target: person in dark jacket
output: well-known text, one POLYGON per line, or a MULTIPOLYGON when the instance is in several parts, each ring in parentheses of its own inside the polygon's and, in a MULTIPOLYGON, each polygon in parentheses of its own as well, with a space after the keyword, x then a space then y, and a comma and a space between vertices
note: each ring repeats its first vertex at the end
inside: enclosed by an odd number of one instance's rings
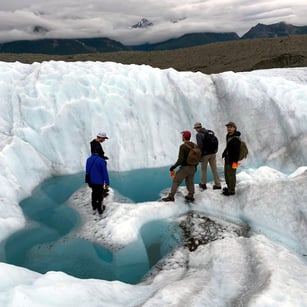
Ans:
POLYGON ((193 146, 194 143, 190 142, 191 135, 191 131, 181 131, 183 144, 180 145, 179 151, 178 158, 175 164, 171 166, 170 171, 174 171, 176 167, 180 166, 180 169, 177 171, 173 180, 171 190, 167 197, 161 199, 166 202, 175 201, 174 197, 178 188, 183 180, 185 179, 186 185, 188 191, 188 195, 184 196, 187 201, 194 201, 194 177, 196 170, 196 165, 189 165, 187 162, 187 157, 189 153, 190 149, 186 144, 186 142, 189 146, 193 146))
POLYGON ((226 142, 226 147, 222 155, 224 159, 224 174, 227 187, 223 189, 223 195, 228 196, 235 194, 236 180, 236 171, 238 166, 238 162, 240 154, 240 149, 241 141, 240 137, 241 133, 237 131, 237 127, 234 122, 230 122, 225 125, 227 129, 226 142))
POLYGON ((194 125, 194 129, 195 129, 197 133, 196 136, 196 140, 198 145, 201 150, 202 154, 202 157, 200 161, 201 167, 201 180, 199 184, 199 187, 204 190, 207 189, 207 167, 209 163, 211 169, 214 181, 213 189, 221 189, 221 184, 220 179, 218 173, 216 161, 216 150, 215 152, 211 151, 206 148, 205 149, 205 144, 204 140, 207 132, 208 132, 208 130, 204 128, 200 122, 196 122, 194 125))
POLYGON ((104 195, 104 190, 109 187, 109 177, 106 165, 106 161, 97 154, 99 153, 94 153, 87 159, 86 164, 86 174, 89 174, 90 178, 89 186, 91 187, 92 191, 91 199, 92 203, 92 207, 95 214, 96 211, 101 215, 105 209, 104 205, 102 206, 104 195))
POLYGON ((108 160, 108 158, 105 154, 101 144, 102 143, 108 138, 105 132, 102 132, 98 133, 95 139, 93 139, 90 143, 91 151, 92 155, 93 153, 97 153, 99 156, 105 160, 108 160))

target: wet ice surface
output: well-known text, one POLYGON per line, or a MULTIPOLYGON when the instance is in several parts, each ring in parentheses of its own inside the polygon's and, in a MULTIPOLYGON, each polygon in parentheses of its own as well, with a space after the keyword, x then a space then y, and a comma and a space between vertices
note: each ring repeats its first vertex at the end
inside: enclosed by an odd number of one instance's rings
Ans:
MULTIPOLYGON (((104 199, 104 203, 106 209, 102 216, 99 215, 91 209, 90 198, 91 189, 84 187, 78 191, 70 198, 69 205, 80 213, 81 218, 81 222, 75 230, 68 236, 76 236, 80 238, 91 239, 95 241, 103 242, 115 249, 123 247, 122 244, 114 242, 108 235, 107 229, 103 232, 104 227, 108 222, 109 217, 114 218, 114 214, 119 215, 122 213, 121 219, 127 213, 127 220, 129 220, 133 211, 137 212, 141 206, 146 207, 146 202, 137 204, 127 202, 128 199, 116 193, 111 188, 109 196, 104 199)), ((236 224, 225 221, 226 220, 208 218, 204 213, 198 212, 195 204, 187 204, 181 199, 183 206, 183 213, 175 219, 184 234, 183 239, 184 246, 188 246, 187 241, 192 238, 199 241, 197 245, 204 244, 231 236, 247 236, 249 229, 248 224, 236 224)), ((176 197, 180 202, 180 197, 182 198, 184 187, 179 187, 176 197)), ((148 205, 155 203, 161 206, 168 206, 170 203, 162 202, 147 202, 148 205)), ((155 213, 155 209, 153 209, 153 214, 155 213)))
MULTIPOLYGON (((245 192, 241 191, 240 177, 246 179, 246 174, 242 174, 239 178, 237 198, 225 198, 218 192, 212 190, 212 185, 208 184, 208 190, 202 192, 196 188, 195 202, 187 204, 184 200, 185 188, 180 186, 174 203, 157 202, 133 203, 120 203, 125 200, 111 189, 110 194, 105 200, 106 210, 102 218, 92 214, 90 203, 90 190, 85 187, 77 191, 70 199, 70 205, 80 213, 82 223, 75 230, 71 235, 96 241, 107 246, 112 250, 124 249, 128 242, 138 240, 142 227, 149 221, 161 219, 166 221, 178 223, 183 233, 180 244, 159 260, 145 275, 139 285, 146 285, 152 288, 152 297, 146 300, 146 304, 153 305, 163 301, 164 304, 179 304, 195 305, 224 306, 230 302, 234 306, 244 306, 249 304, 264 291, 271 289, 271 296, 275 289, 280 293, 280 280, 288 279, 295 283, 296 291, 302 292, 307 278, 303 272, 307 272, 306 267, 296 255, 257 232, 254 219, 252 231, 241 210, 241 218, 235 218, 233 214, 245 199, 249 189, 244 185, 245 192), (160 291, 153 295, 158 282, 160 291), (291 272, 287 268, 287 263, 291 263, 291 272), (225 216, 219 219, 218 215, 225 216), (285 268, 280 271, 281 266, 285 268)), ((300 187, 299 182, 304 181, 304 177, 298 176, 284 184, 300 187)), ((291 302, 295 301, 294 296, 283 296, 274 301, 286 302, 288 298, 291 302)), ((267 300, 264 295, 260 297, 261 306, 266 305, 272 296, 267 300)), ((265 193, 262 193, 262 201, 268 205, 265 193)), ((160 195, 165 196, 168 191, 162 191, 160 195)), ((246 204, 246 216, 250 209, 246 204)), ((267 231, 267 226, 259 229, 267 231)), ((275 227, 273 219, 270 226, 275 227)), ((259 225, 263 224, 263 220, 259 220, 259 225)), ((252 208, 258 208, 255 203, 252 208)), ((270 229, 267 235, 272 234, 270 229)), ((274 209, 275 214, 280 213, 274 209)))
MULTIPOLYGON (((160 270, 178 265, 177 260, 173 263, 174 254, 183 252, 185 254, 193 252, 200 246, 205 245, 217 240, 222 240, 226 238, 248 237, 249 226, 245 224, 235 224, 219 219, 214 219, 206 217, 204 213, 194 211, 195 204, 190 204, 184 203, 183 197, 184 187, 180 187, 176 196, 178 199, 182 198, 184 208, 184 212, 175 219, 164 219, 162 223, 167 223, 170 225, 164 229, 173 239, 171 246, 167 246, 162 254, 160 253, 161 245, 154 244, 147 248, 147 252, 145 256, 150 264, 148 268, 149 272, 144 276, 143 281, 153 278, 160 270), (174 222, 180 226, 174 227, 174 222), (154 257, 154 261, 149 260, 154 257)), ((92 211, 90 203, 90 190, 85 187, 74 193, 69 202, 71 207, 75 208, 81 217, 81 223, 72 233, 68 235, 68 238, 77 237, 98 242, 114 251, 125 249, 126 244, 121 244, 112 238, 105 227, 109 218, 114 219, 114 215, 116 211, 128 214, 127 219, 131 219, 131 213, 128 211, 138 210, 139 206, 146 206, 146 203, 137 204, 133 203, 123 203, 126 199, 122 196, 117 194, 111 188, 109 195, 103 200, 107 210, 100 216, 92 211)), ((152 236, 156 233, 161 237, 161 224, 158 221, 154 222, 149 222, 140 227, 139 234, 135 233, 135 242, 143 238, 144 227, 148 227, 148 231, 151 232, 152 236)), ((135 257, 136 253, 141 253, 136 245, 131 257, 135 257)), ((158 202, 163 206, 169 206, 164 202, 158 202)), ((185 266, 186 261, 181 262, 180 266, 185 266)), ((160 244, 167 238, 162 238, 160 244)), ((169 243, 166 239, 165 246, 169 243)))
POLYGON ((250 228, 248 225, 243 225, 241 226, 225 222, 225 221, 214 220, 207 217, 203 214, 195 212, 189 212, 184 216, 180 218, 180 226, 183 230, 184 234, 184 246, 187 246, 190 251, 194 251, 200 245, 204 245, 216 240, 221 240, 229 237, 244 236, 246 237, 250 228))

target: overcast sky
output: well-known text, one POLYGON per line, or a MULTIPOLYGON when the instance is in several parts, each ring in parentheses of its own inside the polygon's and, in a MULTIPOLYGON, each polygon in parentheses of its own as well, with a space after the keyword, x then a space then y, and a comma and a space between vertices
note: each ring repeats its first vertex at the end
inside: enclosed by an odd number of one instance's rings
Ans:
POLYGON ((180 36, 186 33, 199 32, 236 32, 240 37, 258 23, 271 24, 282 21, 298 26, 307 25, 307 7, 306 0, 165 0, 161 1, 153 0, 1 0, 0 9, 0 42, 6 42, 23 39, 54 38, 108 37, 127 45, 139 44, 147 42, 153 43, 180 36), (144 17, 154 24, 146 29, 135 29, 130 27, 138 22, 144 17))

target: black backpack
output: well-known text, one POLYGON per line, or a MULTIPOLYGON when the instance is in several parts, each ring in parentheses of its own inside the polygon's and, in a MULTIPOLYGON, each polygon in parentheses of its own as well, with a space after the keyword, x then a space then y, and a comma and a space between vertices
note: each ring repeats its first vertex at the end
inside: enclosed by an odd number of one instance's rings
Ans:
POLYGON ((203 145, 204 150, 203 154, 205 155, 217 153, 218 149, 218 143, 219 143, 217 138, 212 130, 206 130, 205 134, 204 132, 203 145))

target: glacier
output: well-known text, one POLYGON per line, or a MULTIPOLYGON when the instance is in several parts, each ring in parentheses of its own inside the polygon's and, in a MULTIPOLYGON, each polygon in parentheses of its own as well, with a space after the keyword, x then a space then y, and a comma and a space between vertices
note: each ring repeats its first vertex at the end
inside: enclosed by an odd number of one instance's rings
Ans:
POLYGON ((140 229, 144 223, 159 219, 175 220, 191 211, 225 222, 250 225, 249 237, 226 238, 202 245, 194 253, 180 247, 161 264, 162 269, 155 271, 142 282, 136 285, 92 279, 84 280, 72 277, 62 272, 50 272, 42 274, 1 262, 0 306, 238 306, 307 306, 307 239, 307 68, 272 69, 238 73, 228 72, 210 75, 188 72, 178 72, 173 69, 162 70, 143 65, 125 65, 109 62, 49 62, 27 64, 0 62, 0 102, 1 106, 0 127, 0 241, 4 241, 8 236, 26 225, 26 220, 19 205, 20 201, 29 196, 36 186, 48 177, 82 172, 89 152, 89 141, 102 129, 110 136, 104 148, 110 158, 108 170, 122 171, 171 165, 176 160, 180 143, 180 130, 192 130, 194 122, 199 121, 206 127, 215 131, 221 143, 218 155, 218 165, 222 166, 221 151, 225 145, 225 122, 235 121, 251 152, 240 168, 236 197, 226 199, 212 190, 195 192, 196 205, 191 209, 179 199, 172 204, 151 201, 137 204, 119 203, 112 193, 105 201, 107 206, 105 219, 97 221, 89 214, 90 190, 84 186, 74 194, 70 203, 84 218, 84 225, 79 230, 79 235, 98 242, 125 245, 136 240, 140 229))

